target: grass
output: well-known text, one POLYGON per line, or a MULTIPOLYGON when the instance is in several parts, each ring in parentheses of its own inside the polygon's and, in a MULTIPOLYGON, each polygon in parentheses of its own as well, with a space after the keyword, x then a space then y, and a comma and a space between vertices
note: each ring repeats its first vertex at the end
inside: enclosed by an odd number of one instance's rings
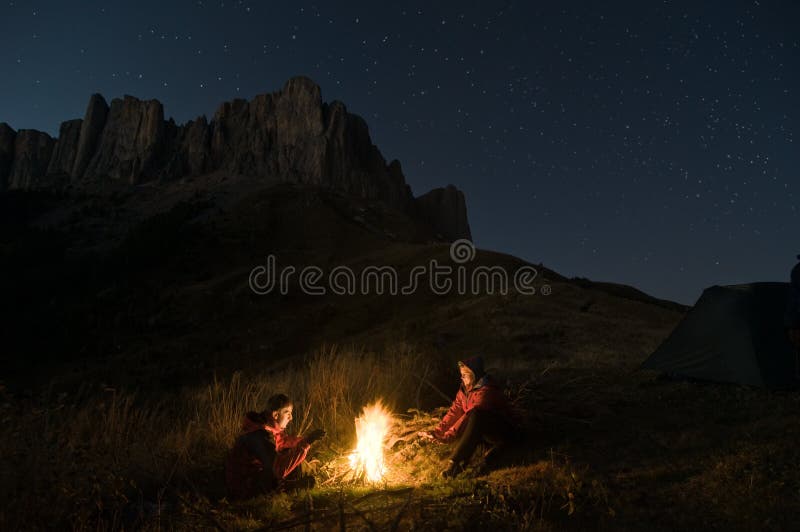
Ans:
MULTIPOLYGON (((272 187, 256 181, 197 194, 185 187, 136 191, 128 200, 82 197, 50 213, 67 224, 55 232, 30 223, 61 199, 25 195, 0 201, 0 244, 9 311, 2 353, 9 392, 0 386, 0 529, 305 529, 365 529, 632 530, 778 530, 795 528, 800 506, 799 396, 735 386, 664 381, 635 370, 681 319, 682 307, 656 301, 628 287, 564 278, 539 265, 541 282, 552 286, 552 295, 437 296, 424 290, 407 297, 346 297, 252 296, 244 282, 250 269, 274 251, 282 264, 359 267, 389 263, 403 273, 432 259, 448 261, 449 245, 433 242, 399 214, 386 214, 362 201, 304 187, 272 187), (475 472, 446 483, 437 477, 448 447, 424 445, 408 436, 435 423, 456 389, 455 357, 482 353, 526 414, 527 444, 509 455, 507 467, 484 476, 475 472), (326 428, 330 436, 314 447, 319 488, 301 494, 280 494, 231 505, 224 497, 222 464, 245 411, 262 408, 268 396, 281 390, 294 396, 297 416, 290 429, 326 428), (343 456, 353 447, 353 417, 379 396, 397 413, 387 485, 363 486, 341 478, 343 456), (120 282, 118 265, 130 255, 129 269, 149 271, 120 282), (399 236, 389 241, 376 228, 399 236)), ((472 265, 501 266, 512 272, 522 260, 481 249, 472 265)))
POLYGON ((455 530, 472 527, 503 530, 670 529, 709 528, 776 530, 789 528, 800 509, 800 451, 796 450, 798 396, 737 386, 666 381, 622 368, 595 367, 588 358, 584 367, 542 362, 541 366, 518 372, 508 388, 511 397, 526 413, 526 444, 509 453, 504 467, 488 474, 478 473, 479 455, 466 474, 448 482, 438 477, 450 447, 423 443, 413 435, 434 425, 441 417, 447 402, 433 383, 458 379, 454 368, 440 376, 440 362, 424 350, 399 343, 385 353, 328 345, 295 362, 257 374, 237 374, 161 397, 144 397, 106 386, 86 385, 76 393, 47 393, 34 397, 11 394, 0 388, 0 498, 0 527, 4 530, 62 528, 80 530, 153 529, 216 529, 235 530, 300 529, 427 530, 455 530), (312 427, 326 428, 330 435, 313 449, 318 487, 308 492, 281 494, 233 504, 225 499, 222 466, 245 411, 262 408, 269 394, 285 390, 294 397, 297 416, 290 428, 300 433, 312 427), (389 474, 382 485, 362 485, 343 476, 345 456, 354 446, 354 419, 363 406, 380 396, 396 414, 387 456, 389 474))
POLYGON ((269 394, 285 390, 294 397, 297 416, 293 428, 301 433, 312 426, 326 428, 330 436, 323 449, 330 454, 350 444, 354 435, 353 420, 362 404, 380 397, 395 408, 410 406, 418 386, 417 372, 424 367, 421 354, 404 345, 391 352, 381 354, 327 347, 309 355, 301 363, 271 374, 245 376, 241 374, 156 401, 106 387, 86 387, 76 393, 23 398, 2 396, 2 496, 6 503, 0 515, 0 524, 5 529, 49 527, 55 525, 76 528, 115 528, 133 516, 125 514, 148 505, 159 506, 161 499, 173 499, 183 490, 216 500, 223 497, 220 470, 226 454, 238 432, 245 411, 263 409, 269 394), (43 508, 40 501, 53 501, 43 508))
MULTIPOLYGON (((431 363, 422 352, 400 344, 391 352, 378 353, 328 346, 310 354, 298 363, 270 373, 246 376, 241 373, 155 401, 109 387, 85 387, 76 393, 26 398, 2 396, 2 496, 6 503, 0 513, 0 528, 9 529, 69 528, 74 529, 170 528, 189 529, 210 527, 253 530, 283 526, 312 516, 322 524, 347 522, 368 528, 420 526, 440 528, 442 519, 456 528, 463 518, 489 523, 515 523, 526 528, 532 517, 580 511, 586 500, 577 469, 554 455, 547 461, 478 480, 470 476, 446 483, 438 479, 448 446, 421 443, 415 432, 434 426, 445 409, 423 410, 420 403, 443 402, 431 384, 431 363), (243 412, 262 408, 269 394, 287 390, 295 399, 296 417, 293 428, 300 434, 311 427, 324 427, 329 435, 315 450, 319 488, 300 495, 280 494, 233 505, 226 502, 221 467, 237 433, 243 412), (382 487, 343 481, 340 474, 343 457, 354 445, 354 419, 362 406, 380 397, 397 414, 387 459, 390 472, 382 487), (518 483, 527 487, 520 492, 513 487, 518 483)), ((518 398, 525 398, 524 387, 518 387, 518 398)))

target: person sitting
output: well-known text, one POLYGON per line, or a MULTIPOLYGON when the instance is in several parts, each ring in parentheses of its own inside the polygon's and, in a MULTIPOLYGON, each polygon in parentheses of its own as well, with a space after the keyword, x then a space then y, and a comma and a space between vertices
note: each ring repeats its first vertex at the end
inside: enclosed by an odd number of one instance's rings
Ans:
POLYGON ((306 458, 312 444, 326 435, 325 431, 320 429, 314 430, 303 437, 290 436, 285 430, 292 418, 293 404, 285 394, 276 394, 269 398, 266 409, 261 412, 249 412, 245 414, 241 433, 227 457, 225 469, 228 493, 230 500, 245 499, 279 489, 302 488, 313 488, 314 480, 313 476, 303 475, 301 466, 306 458))
POLYGON ((443 443, 455 442, 455 447, 442 473, 443 478, 455 477, 463 470, 479 444, 484 442, 493 446, 485 458, 484 466, 489 469, 495 467, 497 458, 508 444, 519 440, 521 436, 517 418, 501 388, 493 378, 485 373, 482 357, 477 356, 458 362, 461 378, 461 386, 450 408, 439 424, 434 430, 421 432, 423 438, 443 443))

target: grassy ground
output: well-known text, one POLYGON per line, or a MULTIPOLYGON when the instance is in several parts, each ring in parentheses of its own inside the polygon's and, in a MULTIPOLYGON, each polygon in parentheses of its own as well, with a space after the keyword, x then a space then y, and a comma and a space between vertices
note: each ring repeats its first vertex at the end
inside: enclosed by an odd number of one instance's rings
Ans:
POLYGON ((474 527, 506 530, 619 529, 685 530, 702 528, 778 530, 791 528, 800 508, 797 396, 733 386, 666 381, 620 368, 567 367, 550 364, 517 373, 510 383, 510 396, 526 410, 527 442, 510 453, 504 468, 480 476, 476 467, 451 482, 438 477, 448 446, 422 443, 409 435, 436 422, 445 401, 421 377, 429 361, 423 351, 400 345, 394 352, 380 354, 330 347, 311 354, 303 362, 275 373, 247 377, 236 375, 155 403, 112 389, 85 389, 79 394, 25 400, 7 397, 3 404, 2 529, 74 528, 219 529, 243 530, 284 529, 451 530, 474 527), (236 434, 242 411, 259 407, 274 390, 292 390, 298 402, 294 429, 323 426, 330 436, 314 449, 319 486, 309 492, 282 494, 234 504, 224 498, 221 464, 236 434), (337 465, 354 444, 353 420, 359 408, 377 397, 383 397, 397 414, 386 482, 379 486, 358 485, 336 477, 337 465))
MULTIPOLYGON (((401 273, 434 259, 447 264, 450 245, 431 240, 403 216, 367 202, 304 187, 258 187, 222 187, 188 193, 183 187, 108 198, 87 198, 51 212, 56 229, 22 223, 45 207, 9 199, 3 206, 26 207, 0 219, 0 250, 7 336, 1 353, 6 387, 0 386, 0 529, 218 529, 511 530, 696 530, 791 530, 800 511, 797 395, 725 385, 665 381, 636 369, 678 323, 684 309, 623 286, 562 277, 539 264, 536 295, 486 293, 439 296, 422 289, 409 296, 255 296, 247 287, 248 272, 271 252, 286 266, 392 265, 401 273), (395 436, 433 424, 458 387, 456 359, 480 353, 526 414, 527 438, 501 470, 443 481, 438 476, 448 449, 403 438, 391 448, 388 481, 382 486, 358 486, 337 477, 343 456, 354 447, 354 418, 365 404, 382 397, 399 418, 395 436), (262 409, 268 396, 282 390, 296 399, 292 431, 322 426, 330 435, 314 449, 319 486, 310 492, 277 495, 234 504, 225 501, 222 465, 246 410, 262 409)), ((507 255, 480 250, 471 265, 500 266, 510 273, 525 262, 507 255)))

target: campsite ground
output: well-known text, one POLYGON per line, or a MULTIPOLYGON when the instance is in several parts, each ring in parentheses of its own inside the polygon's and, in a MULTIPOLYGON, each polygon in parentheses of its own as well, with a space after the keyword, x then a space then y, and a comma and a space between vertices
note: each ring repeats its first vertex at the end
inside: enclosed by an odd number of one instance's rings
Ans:
MULTIPOLYGON (((504 467, 487 475, 471 470, 452 482, 437 477, 447 448, 409 440, 396 443, 389 455, 391 472, 385 485, 361 486, 334 479, 335 465, 349 449, 354 437, 343 420, 353 417, 344 403, 346 381, 354 382, 363 392, 350 392, 357 404, 394 380, 405 378, 420 356, 405 350, 397 356, 398 364, 374 383, 355 363, 371 355, 335 350, 315 354, 305 375, 259 377, 247 382, 239 376, 215 383, 160 409, 143 406, 107 390, 101 404, 74 406, 64 396, 47 410, 5 402, 6 426, 18 440, 4 445, 18 461, 3 468, 31 467, 21 474, 23 498, 11 495, 8 509, 36 529, 44 518, 86 527, 253 530, 270 529, 321 530, 346 528, 357 530, 452 530, 489 527, 500 530, 681 530, 704 529, 745 530, 789 530, 800 513, 800 458, 796 395, 730 385, 669 381, 628 368, 548 367, 526 372, 512 389, 519 404, 528 405, 526 445, 512 452, 504 467), (328 396, 342 418, 303 419, 306 403, 300 403, 297 427, 313 424, 333 428, 331 436, 315 451, 323 466, 317 476, 321 486, 312 491, 261 497, 242 503, 228 503, 224 497, 220 465, 237 423, 235 412, 276 388, 277 381, 290 382, 311 403, 328 396), (320 390, 308 376, 330 370, 327 390, 320 390), (46 478, 36 478, 42 467, 50 473, 46 478), (97 407, 106 417, 97 419, 97 407)), ((442 411, 432 408, 399 416, 398 435, 429 426, 442 411)))
MULTIPOLYGON (((439 481, 432 470, 409 494, 376 497, 366 507, 353 503, 379 529, 389 529, 397 521, 402 529, 450 529, 491 527, 495 529, 576 530, 600 529, 619 530, 791 530, 800 511, 800 456, 796 415, 799 400, 795 394, 775 393, 735 386, 667 381, 636 373, 574 369, 549 372, 539 380, 530 398, 531 434, 524 450, 516 452, 514 464, 486 476, 467 476, 461 483, 439 481)), ((318 513, 326 506, 335 511, 337 499, 324 490, 311 493, 318 513)), ((308 504, 300 497, 294 500, 294 512, 275 521, 288 524, 298 515, 309 516, 308 504)), ((368 521, 352 514, 350 523, 369 530, 368 521)), ((334 527, 341 523, 335 513, 323 526, 334 527)), ((350 502, 358 501, 363 491, 344 496, 350 502)), ((404 485, 386 487, 390 492, 404 485)))
MULTIPOLYGON (((356 529, 374 530, 490 528, 505 530, 592 530, 790 530, 800 512, 800 486, 796 396, 732 386, 667 381, 627 373, 573 369, 548 373, 536 386, 530 437, 526 449, 515 452, 513 465, 483 476, 471 471, 458 480, 447 482, 436 479, 435 461, 416 455, 397 467, 423 471, 417 482, 392 484, 368 491, 347 486, 321 488, 285 499, 282 509, 264 500, 225 507, 217 517, 243 528, 301 526, 310 520, 318 529, 337 528, 343 522, 356 529), (242 509, 251 521, 242 522, 242 509)), ((418 453, 442 451, 423 447, 418 453)))
MULTIPOLYGON (((538 264, 537 294, 434 295, 423 290, 408 297, 253 295, 246 286, 247 273, 270 252, 291 264, 348 265, 393 264, 401 273, 430 260, 448 261, 449 244, 418 237, 408 221, 376 206, 296 186, 240 194, 180 197, 163 212, 128 219, 140 197, 89 198, 67 209, 69 233, 57 234, 16 223, 4 226, 4 252, 17 261, 5 276, 9 290, 27 297, 10 322, 6 356, 13 351, 14 378, 0 386, 0 498, 0 529, 74 528, 219 529, 413 529, 584 530, 791 529, 800 511, 798 395, 730 385, 665 380, 637 368, 680 321, 684 307, 647 296, 629 287, 565 278, 538 264), (354 446, 353 418, 363 406, 380 396, 392 407, 406 432, 432 424, 446 402, 457 386, 456 358, 481 352, 525 412, 528 437, 504 468, 486 475, 471 473, 447 483, 437 477, 446 448, 403 439, 390 452, 391 475, 384 486, 355 486, 332 478, 333 465, 354 446), (330 433, 317 450, 320 487, 308 493, 276 495, 238 504, 225 501, 221 468, 245 410, 260 408, 274 391, 287 391, 296 399, 296 432, 320 425, 330 433), (104 223, 110 212, 123 230, 104 223), (98 255, 100 244, 110 246, 110 255, 98 255), (59 258, 43 266, 42 257, 59 258)), ((525 262, 507 255, 479 250, 474 265, 497 265, 510 272, 525 262)))

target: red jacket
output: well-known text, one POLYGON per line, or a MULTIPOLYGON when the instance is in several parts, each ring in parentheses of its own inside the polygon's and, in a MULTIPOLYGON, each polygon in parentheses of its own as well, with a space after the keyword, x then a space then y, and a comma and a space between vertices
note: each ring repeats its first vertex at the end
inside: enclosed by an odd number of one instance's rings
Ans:
POLYGON ((297 467, 304 461, 310 448, 310 444, 300 437, 290 435, 278 427, 273 425, 265 425, 264 428, 271 433, 274 437, 277 455, 273 464, 273 470, 277 478, 284 479, 297 467))
POLYGON ((457 438, 469 412, 475 410, 492 411, 505 418, 513 425, 517 425, 516 417, 503 391, 496 382, 487 375, 481 378, 468 393, 462 384, 450 408, 433 433, 436 438, 443 442, 450 442, 457 438))
POLYGON ((243 420, 241 433, 227 457, 225 466, 226 484, 230 499, 244 499, 275 489, 306 457, 310 445, 301 438, 290 436, 272 424, 269 419, 259 413, 248 412, 243 420))

